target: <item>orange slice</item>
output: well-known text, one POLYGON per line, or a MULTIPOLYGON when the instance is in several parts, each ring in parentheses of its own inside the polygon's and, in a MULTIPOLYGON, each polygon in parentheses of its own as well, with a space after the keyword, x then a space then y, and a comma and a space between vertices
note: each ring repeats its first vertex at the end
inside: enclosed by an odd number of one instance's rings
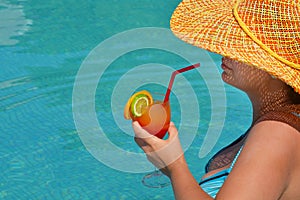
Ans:
POLYGON ((146 109, 148 106, 153 104, 153 100, 152 96, 148 91, 144 90, 137 92, 130 97, 125 106, 124 111, 124 118, 130 120, 130 119, 134 119, 136 117, 140 117, 146 109))

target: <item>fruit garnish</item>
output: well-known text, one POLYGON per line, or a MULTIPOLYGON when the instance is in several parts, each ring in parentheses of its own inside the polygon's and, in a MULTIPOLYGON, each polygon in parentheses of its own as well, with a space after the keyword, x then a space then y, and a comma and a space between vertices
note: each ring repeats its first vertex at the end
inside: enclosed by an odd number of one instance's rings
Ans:
POLYGON ((145 110, 148 106, 149 104, 149 100, 147 96, 143 94, 141 94, 137 96, 133 101, 131 105, 131 113, 136 117, 138 117, 142 115, 145 110))
POLYGON ((140 117, 148 106, 153 104, 153 100, 152 96, 148 91, 144 90, 142 90, 132 95, 127 102, 124 109, 124 118, 127 119, 133 119, 136 117, 140 117))

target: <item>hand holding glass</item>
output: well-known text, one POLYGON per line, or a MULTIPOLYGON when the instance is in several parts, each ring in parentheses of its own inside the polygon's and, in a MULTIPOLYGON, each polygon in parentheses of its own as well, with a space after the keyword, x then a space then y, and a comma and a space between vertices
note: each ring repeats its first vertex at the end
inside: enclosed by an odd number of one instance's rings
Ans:
MULTIPOLYGON (((125 107, 124 112, 124 117, 127 119, 131 119, 134 121, 138 121, 141 126, 148 132, 153 135, 161 139, 163 139, 168 130, 171 118, 171 112, 169 98, 172 86, 176 75, 183 72, 196 68, 200 66, 199 62, 198 64, 193 65, 177 70, 173 72, 163 101, 163 95, 153 97, 150 93, 146 91, 142 91, 135 94, 129 99, 125 107)), ((169 185, 169 181, 160 171, 156 170, 154 172, 145 176, 142 181, 145 186, 152 187, 163 187, 169 185)))

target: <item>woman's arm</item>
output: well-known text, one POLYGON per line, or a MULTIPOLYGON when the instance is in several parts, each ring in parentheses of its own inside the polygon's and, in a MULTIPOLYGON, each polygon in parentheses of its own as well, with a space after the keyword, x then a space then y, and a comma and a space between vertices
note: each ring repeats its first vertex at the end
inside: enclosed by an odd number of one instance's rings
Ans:
POLYGON ((178 200, 210 200, 212 199, 208 194, 204 192, 192 175, 188 167, 184 158, 184 156, 182 156, 182 157, 172 164, 171 175, 170 177, 175 197, 178 200))
POLYGON ((168 129, 169 136, 167 140, 162 140, 146 132, 137 122, 133 122, 133 126, 135 133, 135 140, 138 145, 144 150, 146 154, 148 159, 165 174, 170 178, 172 185, 175 197, 178 200, 187 200, 202 199, 204 200, 212 198, 202 190, 198 183, 194 178, 191 173, 185 160, 181 145, 178 136, 178 132, 176 128, 172 122, 170 124, 169 131, 168 129))
MULTIPOLYGON (((284 192, 289 182, 290 175, 293 164, 293 152, 297 151, 297 143, 295 137, 297 131, 284 123, 271 121, 266 121, 256 125, 250 132, 245 145, 232 171, 229 175, 223 186, 217 195, 216 199, 242 200, 269 200, 279 199, 284 192)), ((133 122, 133 127, 136 135, 135 139, 137 143, 145 152, 149 160, 171 179, 172 185, 176 199, 186 199, 191 200, 195 199, 204 200, 212 198, 203 191, 188 169, 179 140, 177 130, 172 122, 169 129, 169 138, 165 141, 151 135, 141 128, 137 122, 133 122)))

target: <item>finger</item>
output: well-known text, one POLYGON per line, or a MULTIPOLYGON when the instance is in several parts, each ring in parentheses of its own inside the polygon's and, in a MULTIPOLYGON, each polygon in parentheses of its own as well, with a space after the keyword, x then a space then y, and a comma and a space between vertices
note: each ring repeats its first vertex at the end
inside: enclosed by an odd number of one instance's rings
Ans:
POLYGON ((156 136, 154 136, 149 133, 144 129, 143 129, 137 121, 133 121, 132 125, 135 133, 135 137, 144 139, 144 141, 147 141, 147 139, 151 139, 152 138, 156 136))
POLYGON ((171 121, 168 129, 169 137, 167 138, 171 140, 175 137, 177 137, 178 133, 178 131, 174 123, 172 122, 171 121))
POLYGON ((146 144, 144 140, 140 138, 134 137, 135 142, 136 142, 141 149, 146 153, 148 148, 149 148, 149 145, 147 143, 146 144))
POLYGON ((146 145, 146 143, 140 138, 134 137, 135 142, 139 145, 138 146, 142 148, 142 147, 146 145))

